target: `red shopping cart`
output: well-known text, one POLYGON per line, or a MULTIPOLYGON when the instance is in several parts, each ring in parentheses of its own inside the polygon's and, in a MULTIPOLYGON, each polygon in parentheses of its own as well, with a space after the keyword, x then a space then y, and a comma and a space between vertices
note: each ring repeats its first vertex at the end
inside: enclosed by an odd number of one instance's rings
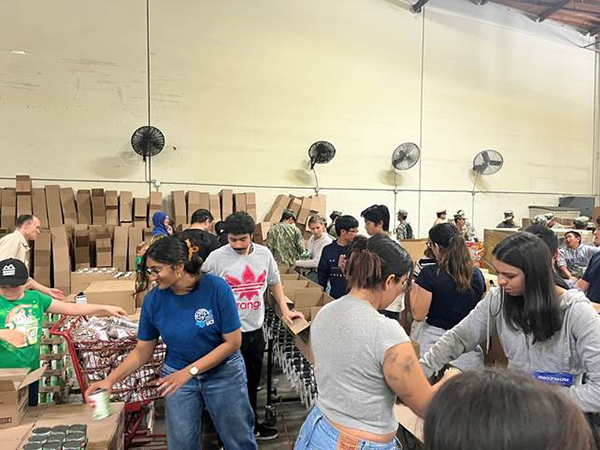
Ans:
MULTIPOLYGON (((151 419, 150 414, 153 409, 153 401, 161 396, 157 390, 154 382, 160 377, 159 373, 164 361, 167 346, 159 342, 149 362, 114 386, 111 395, 111 401, 125 402, 125 448, 153 445, 166 442, 166 435, 152 433, 150 427, 142 428, 145 419, 149 426, 151 419)), ((77 335, 77 329, 81 327, 88 321, 85 317, 64 316, 53 325, 50 331, 52 335, 62 336, 66 341, 76 377, 82 394, 91 383, 102 380, 123 361, 134 348, 138 340, 134 338, 83 340, 74 338, 73 334, 77 335)))

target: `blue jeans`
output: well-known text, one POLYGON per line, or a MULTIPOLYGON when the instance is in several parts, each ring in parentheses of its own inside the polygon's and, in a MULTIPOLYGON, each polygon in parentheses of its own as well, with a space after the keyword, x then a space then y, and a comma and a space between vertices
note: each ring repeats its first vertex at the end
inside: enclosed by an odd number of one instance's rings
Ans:
MULTIPOLYGON (((169 450, 190 450, 201 449, 202 423, 203 408, 207 409, 226 450, 256 450, 257 446, 254 435, 254 416, 249 402, 246 384, 246 374, 243 360, 239 350, 217 367, 194 377, 174 393, 165 397, 166 423, 167 438, 169 450)), ((162 377, 178 371, 165 365, 160 373, 162 377)))
MULTIPOLYGON (((320 450, 337 449, 341 433, 333 426, 317 406, 314 406, 303 424, 294 448, 296 450, 320 450)), ((385 444, 351 438, 349 439, 355 443, 347 443, 346 446, 340 446, 339 448, 346 448, 354 450, 396 450, 402 448, 395 438, 390 442, 385 444)))

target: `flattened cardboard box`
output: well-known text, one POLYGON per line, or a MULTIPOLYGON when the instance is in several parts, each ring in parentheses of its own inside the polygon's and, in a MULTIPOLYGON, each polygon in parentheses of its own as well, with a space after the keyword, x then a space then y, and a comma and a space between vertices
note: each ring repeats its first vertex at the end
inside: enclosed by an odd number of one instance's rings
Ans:
POLYGON ((19 195, 25 194, 26 195, 31 195, 32 185, 31 180, 29 175, 16 175, 16 194, 19 195))
POLYGON ((185 198, 185 192, 181 190, 176 191, 172 191, 172 198, 175 224, 178 225, 186 223, 187 217, 187 212, 185 198))
POLYGON ((302 199, 298 198, 292 198, 287 208, 293 211, 298 215, 300 211, 302 203, 302 199))
POLYGON ((255 225, 254 240, 254 242, 263 246, 267 236, 269 230, 271 226, 271 223, 267 222, 260 222, 255 225))
POLYGON ((137 227, 144 228, 148 226, 148 220, 147 216, 148 210, 148 202, 147 198, 134 198, 134 226, 137 227))
POLYGON ((48 229, 49 227, 48 215, 47 210, 45 189, 41 188, 33 188, 32 191, 32 214, 39 218, 41 225, 41 229, 48 229))
POLYGON ((121 223, 126 222, 133 222, 133 193, 130 191, 121 191, 119 199, 119 214, 121 223))
POLYGON ((16 215, 17 217, 23 215, 28 214, 32 214, 32 199, 30 194, 21 194, 17 196, 17 210, 16 215))
POLYGON ((210 210, 209 194, 205 192, 193 191, 187 191, 187 204, 188 218, 187 222, 191 223, 192 216, 196 210, 203 209, 210 210))
POLYGON ((114 232, 113 255, 113 267, 117 268, 118 270, 123 271, 127 270, 128 241, 128 229, 124 227, 115 227, 114 232))
POLYGON ((46 200, 48 213, 49 225, 51 227, 60 227, 63 223, 63 219, 60 196, 60 186, 56 185, 48 185, 45 187, 46 191, 46 200))
MULTIPOLYGON (((286 209, 290 201, 289 195, 280 194, 276 199, 273 205, 267 214, 264 219, 265 222, 275 223, 279 222, 284 209, 286 209)), ((248 197, 247 202, 248 204, 248 197)))
POLYGON ((91 198, 92 202, 92 220, 94 225, 106 225, 106 210, 104 189, 92 189, 92 194, 91 198))
POLYGON ((8 428, 19 425, 28 408, 28 386, 41 378, 44 371, 45 371, 45 366, 32 372, 28 369, 0 369, 0 429, 4 428, 8 428))
POLYGON ((112 246, 110 237, 98 237, 96 241, 96 266, 100 268, 111 267, 112 265, 112 246))
POLYGON ((240 193, 236 194, 234 194, 234 208, 235 212, 246 211, 246 194, 240 193))
POLYGON ((106 223, 109 225, 119 225, 119 211, 118 192, 115 190, 105 191, 106 217, 106 223))
POLYGON ((51 235, 49 230, 43 230, 41 234, 37 238, 34 245, 34 279, 38 282, 45 286, 51 286, 51 235))
POLYGON ((91 195, 90 190, 78 190, 76 197, 77 204, 78 222, 79 224, 83 224, 92 225, 91 195))
POLYGON ((210 211, 214 218, 215 222, 221 220, 221 210, 220 199, 219 195, 215 194, 209 194, 209 199, 210 211))
POLYGON ((255 222, 257 221, 257 215, 256 194, 252 192, 251 193, 247 193, 245 194, 246 198, 246 210, 248 214, 252 217, 255 222))
POLYGON ((129 315, 135 313, 135 300, 133 295, 135 288, 135 281, 131 279, 127 280, 109 280, 92 282, 84 291, 89 303, 94 304, 104 304, 118 306, 122 307, 129 315))
POLYGON ((90 256, 91 241, 90 232, 87 225, 76 225, 73 232, 74 236, 74 251, 75 269, 89 268, 91 263, 90 256))
POLYGON ((151 224, 154 213, 162 210, 162 192, 151 192, 149 199, 149 211, 148 216, 149 220, 149 224, 151 224))
POLYGON ((306 225, 310 213, 310 209, 312 202, 312 201, 310 197, 303 197, 301 207, 297 217, 297 224, 306 225))
POLYGON ((136 250, 138 244, 143 241, 143 229, 132 227, 128 229, 128 263, 128 270, 133 271, 135 267, 135 260, 137 255, 136 250))
POLYGON ((72 188, 61 188, 60 191, 61 204, 63 212, 64 220, 65 225, 74 225, 78 223, 78 219, 77 210, 76 210, 74 193, 72 188))
POLYGON ((66 230, 65 227, 51 227, 52 243, 53 266, 54 282, 54 287, 62 290, 66 294, 70 293, 70 260, 69 249, 66 230))
POLYGON ((14 189, 6 188, 2 190, 1 219, 1 226, 12 232, 15 228, 16 208, 16 193, 14 189))
POLYGON ((221 201, 221 217, 224 219, 233 213, 233 191, 230 189, 222 189, 219 194, 221 201))

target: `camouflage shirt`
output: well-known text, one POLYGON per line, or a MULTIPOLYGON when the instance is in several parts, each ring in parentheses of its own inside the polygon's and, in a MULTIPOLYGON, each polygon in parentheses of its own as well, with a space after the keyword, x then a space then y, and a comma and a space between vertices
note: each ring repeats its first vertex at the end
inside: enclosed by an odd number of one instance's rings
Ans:
POLYGON ((474 228, 470 223, 466 222, 464 227, 460 230, 462 234, 462 235, 466 242, 473 242, 477 239, 476 232, 474 228))
POLYGON ((335 225, 336 224, 332 223, 327 227, 327 231, 330 236, 335 239, 338 237, 336 232, 335 225))
POLYGON ((287 266, 292 266, 306 250, 303 237, 299 229, 294 225, 283 223, 279 223, 271 227, 268 232, 265 244, 271 251, 277 263, 283 264, 287 266))
POLYGON ((410 224, 408 222, 404 221, 400 221, 397 226, 395 230, 396 238, 397 240, 412 239, 414 238, 412 228, 410 224))

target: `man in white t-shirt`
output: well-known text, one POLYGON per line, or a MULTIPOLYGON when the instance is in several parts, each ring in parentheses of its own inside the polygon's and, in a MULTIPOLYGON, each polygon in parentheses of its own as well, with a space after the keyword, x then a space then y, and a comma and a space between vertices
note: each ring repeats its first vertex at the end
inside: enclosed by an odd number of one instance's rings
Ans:
POLYGON ((263 333, 263 326, 265 309, 264 297, 267 287, 271 289, 285 321, 301 316, 299 312, 289 310, 284 294, 277 265, 269 249, 264 246, 252 243, 252 237, 255 227, 254 220, 245 212, 236 212, 225 219, 225 228, 229 244, 214 251, 207 258, 202 268, 203 271, 223 278, 230 286, 236 299, 242 330, 242 342, 241 351, 245 362, 248 381, 248 391, 251 405, 255 414, 255 435, 257 440, 271 440, 278 436, 277 430, 258 423, 257 416, 257 394, 262 369, 265 344, 263 333))

